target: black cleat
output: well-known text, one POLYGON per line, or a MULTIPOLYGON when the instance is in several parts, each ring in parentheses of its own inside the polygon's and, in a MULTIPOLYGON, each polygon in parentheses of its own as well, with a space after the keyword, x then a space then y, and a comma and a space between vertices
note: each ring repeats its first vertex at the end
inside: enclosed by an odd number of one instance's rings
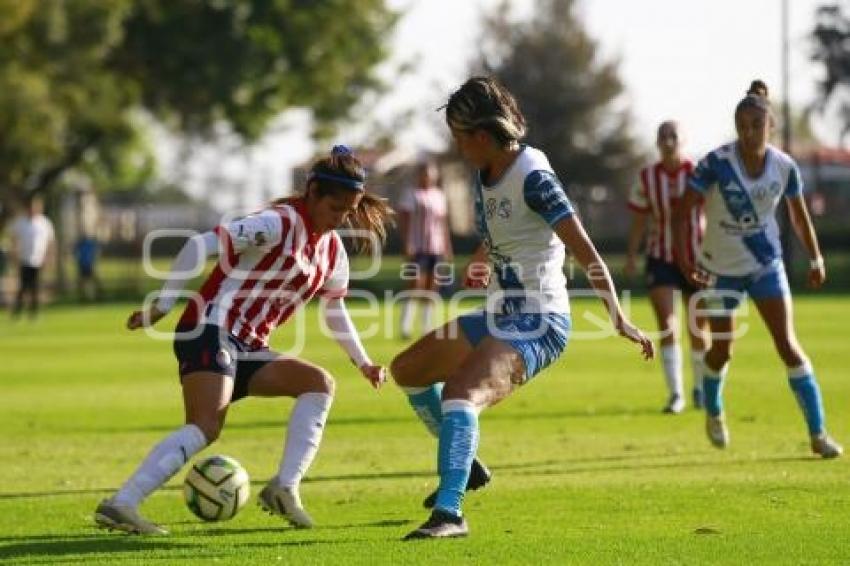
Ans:
MULTIPOLYGON (((492 474, 489 470, 478 458, 474 458, 470 467, 470 475, 466 487, 466 491, 475 491, 487 485, 491 481, 492 474)), ((435 490, 423 500, 423 506, 427 509, 432 509, 436 502, 437 494, 438 490, 435 490)))
POLYGON ((427 521, 415 530, 407 534, 403 540, 427 539, 432 538, 447 538, 466 537, 469 533, 469 529, 465 518, 447 512, 439 509, 434 509, 427 521))

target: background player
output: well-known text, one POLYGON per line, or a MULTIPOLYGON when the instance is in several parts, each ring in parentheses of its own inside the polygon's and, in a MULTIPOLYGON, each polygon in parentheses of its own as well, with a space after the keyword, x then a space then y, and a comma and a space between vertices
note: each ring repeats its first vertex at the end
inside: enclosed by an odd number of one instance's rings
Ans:
POLYGON ((400 325, 403 339, 409 338, 413 332, 414 306, 418 303, 422 306, 421 323, 423 333, 433 329, 434 294, 438 291, 435 273, 437 265, 444 260, 451 261, 453 255, 447 219, 447 203, 445 193, 438 185, 438 170, 436 164, 430 159, 417 164, 417 184, 404 192, 398 206, 399 229, 407 261, 415 266, 416 278, 412 280, 411 289, 414 293, 402 303, 402 308, 400 325))
MULTIPOLYGON (((680 271, 675 259, 675 246, 673 240, 673 212, 687 186, 687 180, 693 169, 693 163, 681 155, 682 140, 680 127, 676 121, 665 121, 657 129, 657 144, 661 160, 639 171, 639 180, 630 194, 628 204, 633 213, 628 240, 628 250, 625 273, 630 279, 635 276, 638 251, 646 233, 646 278, 651 303, 657 320, 660 333, 660 356, 669 396, 663 412, 674 414, 680 413, 685 407, 681 348, 679 342, 679 320, 676 305, 680 293, 686 310, 687 331, 690 339, 694 406, 701 407, 702 360, 706 350, 707 324, 705 320, 697 317, 690 299, 697 290, 680 271)), ((702 237, 703 217, 701 209, 696 206, 687 217, 687 244, 683 248, 690 262, 694 261, 702 237)))
POLYGON ((802 192, 800 172, 793 158, 767 143, 773 121, 766 84, 754 80, 747 94, 738 104, 734 113, 738 140, 713 150, 699 163, 677 214, 677 243, 683 244, 687 228, 686 218, 705 200, 706 230, 697 269, 683 252, 677 255, 684 272, 696 283, 709 283, 707 303, 710 312, 711 345, 705 357, 704 387, 707 435, 712 444, 724 449, 730 441, 722 401, 722 389, 732 351, 734 311, 746 293, 752 298, 773 339, 777 352, 787 368, 788 383, 800 406, 807 425, 813 451, 825 458, 841 456, 843 448, 827 435, 820 390, 811 362, 798 342, 794 328, 791 294, 783 261, 775 212, 782 197, 787 202, 792 225, 810 258, 809 285, 820 288, 826 277, 824 262, 802 192))
POLYGON ((190 458, 219 437, 230 404, 246 396, 289 396, 297 398, 289 420, 284 453, 277 475, 259 493, 259 502, 266 510, 282 516, 298 527, 312 527, 312 521, 303 508, 297 487, 317 452, 334 392, 334 379, 323 368, 295 357, 283 357, 267 349, 269 334, 315 295, 323 296, 327 325, 353 362, 376 389, 383 383, 384 370, 370 361, 342 302, 348 283, 348 259, 342 241, 334 229, 346 223, 375 235, 382 242, 390 210, 382 200, 365 193, 365 170, 345 146, 336 146, 330 157, 318 161, 312 168, 304 197, 279 200, 274 206, 190 239, 176 258, 171 275, 155 303, 148 310, 132 312, 127 325, 131 330, 154 324, 171 309, 188 275, 210 255, 219 254, 218 264, 180 318, 174 344, 183 391, 186 424, 159 442, 116 494, 99 505, 94 516, 98 526, 145 534, 166 534, 165 530, 139 516, 137 509, 141 501, 175 474, 190 458))

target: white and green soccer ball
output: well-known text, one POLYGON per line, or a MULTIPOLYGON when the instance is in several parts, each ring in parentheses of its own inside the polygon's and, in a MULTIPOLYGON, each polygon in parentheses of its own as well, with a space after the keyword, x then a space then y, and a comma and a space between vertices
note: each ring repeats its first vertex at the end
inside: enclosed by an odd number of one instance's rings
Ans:
POLYGON ((184 483, 184 497, 187 507, 198 517, 205 521, 224 521, 233 518, 248 500, 250 493, 250 479, 245 469, 234 459, 226 456, 216 455, 194 463, 186 476, 184 483))

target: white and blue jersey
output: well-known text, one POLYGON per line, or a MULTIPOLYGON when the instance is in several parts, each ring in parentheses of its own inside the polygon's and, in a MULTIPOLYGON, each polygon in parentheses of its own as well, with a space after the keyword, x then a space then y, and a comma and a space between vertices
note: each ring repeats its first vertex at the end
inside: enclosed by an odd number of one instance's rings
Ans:
POLYGON ((476 226, 489 254, 493 269, 488 289, 486 310, 461 316, 458 323, 470 343, 475 346, 485 337, 490 336, 511 345, 523 358, 525 369, 523 380, 529 379, 556 360, 566 347, 571 326, 569 302, 563 270, 566 248, 552 228, 560 221, 573 215, 574 210, 543 152, 523 145, 514 162, 499 180, 486 186, 478 173, 474 181, 476 226))
POLYGON ((799 169, 791 157, 772 146, 768 146, 763 173, 756 180, 748 176, 740 160, 736 143, 730 143, 714 150, 701 160, 689 182, 689 186, 703 195, 705 199, 706 228, 700 255, 700 265, 714 274, 728 276, 749 276, 781 260, 782 252, 775 212, 781 197, 796 197, 803 191, 799 169))
POLYGON ((537 149, 524 145, 513 163, 498 181, 490 185, 483 184, 480 173, 474 179, 475 216, 477 229, 488 251, 493 270, 488 290, 489 303, 505 314, 517 312, 545 312, 568 313, 570 309, 563 266, 565 258, 565 246, 553 229, 560 220, 574 215, 574 209, 545 155, 537 149))

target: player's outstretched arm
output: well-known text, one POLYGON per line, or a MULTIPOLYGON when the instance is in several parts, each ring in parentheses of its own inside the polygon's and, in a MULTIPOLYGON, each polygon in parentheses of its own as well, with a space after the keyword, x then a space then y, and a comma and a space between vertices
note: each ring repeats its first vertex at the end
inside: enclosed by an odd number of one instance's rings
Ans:
POLYGON ((354 364, 375 389, 379 389, 386 381, 386 371, 384 367, 373 364, 365 350, 355 327, 346 308, 343 298, 329 298, 322 301, 325 323, 335 339, 346 353, 354 364))
POLYGON ((555 226, 555 230, 559 237, 570 249, 573 255, 582 267, 587 275, 589 282, 605 305, 614 326, 623 337, 639 345, 645 359, 651 359, 654 355, 654 347, 652 341, 639 329, 626 319, 618 300, 616 291, 607 266, 601 257, 575 214, 559 221, 555 226))
POLYGON ((789 215, 793 229, 809 255, 810 261, 808 280, 809 286, 813 288, 820 288, 826 280, 825 264, 820 250, 816 232, 803 197, 799 195, 787 198, 789 215))
POLYGON ((153 325, 165 316, 173 307, 185 285, 186 281, 198 275, 206 259, 218 252, 219 242, 218 236, 214 232, 210 231, 190 237, 181 249, 174 261, 168 276, 156 300, 145 310, 138 310, 131 313, 126 324, 128 329, 132 330, 153 325))

